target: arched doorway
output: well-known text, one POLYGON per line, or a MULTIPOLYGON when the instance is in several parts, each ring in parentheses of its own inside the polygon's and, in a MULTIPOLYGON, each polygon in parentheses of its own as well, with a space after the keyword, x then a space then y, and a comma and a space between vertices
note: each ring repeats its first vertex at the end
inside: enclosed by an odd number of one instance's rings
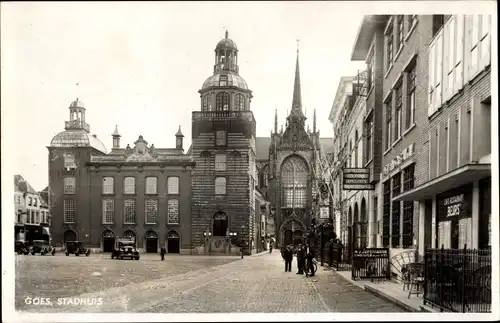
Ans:
POLYGON ((168 232, 167 237, 167 253, 180 253, 180 236, 178 232, 173 230, 168 232))
POLYGON ((226 232, 228 228, 228 218, 226 213, 221 211, 219 211, 214 214, 213 218, 213 222, 212 235, 215 236, 226 236, 226 232))
POLYGON ((299 244, 303 244, 303 231, 301 230, 295 230, 293 233, 293 243, 294 247, 298 246, 299 244))
POLYGON ((115 242, 115 234, 110 230, 105 230, 102 235, 102 248, 103 252, 112 252, 114 248, 115 242))
POLYGON ((77 235, 75 231, 70 229, 69 229, 65 231, 63 235, 63 246, 65 246, 67 241, 77 241, 77 235))
POLYGON ((292 230, 285 230, 284 235, 284 242, 283 247, 294 244, 293 243, 293 234, 292 230))
POLYGON ((148 231, 145 235, 145 248, 146 253, 157 253, 158 251, 158 236, 156 232, 151 230, 152 231, 148 231))

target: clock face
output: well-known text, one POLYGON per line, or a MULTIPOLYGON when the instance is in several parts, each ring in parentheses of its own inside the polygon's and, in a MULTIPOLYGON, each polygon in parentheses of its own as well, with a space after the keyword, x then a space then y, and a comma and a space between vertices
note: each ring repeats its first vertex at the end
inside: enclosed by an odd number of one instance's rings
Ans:
POLYGON ((292 141, 296 142, 298 139, 296 135, 295 134, 292 138, 292 141))

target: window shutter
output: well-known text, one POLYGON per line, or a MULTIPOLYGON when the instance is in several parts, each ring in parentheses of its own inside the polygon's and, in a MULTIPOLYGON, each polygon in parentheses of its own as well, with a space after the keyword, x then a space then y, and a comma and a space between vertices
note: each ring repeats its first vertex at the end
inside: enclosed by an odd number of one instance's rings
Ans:
POLYGON ((464 47, 465 31, 464 33, 465 15, 458 15, 456 18, 456 37, 455 64, 455 68, 454 73, 455 79, 454 90, 456 91, 460 90, 463 86, 464 72, 464 47))
POLYGON ((480 34, 482 39, 480 43, 480 52, 479 50, 480 58, 480 63, 479 67, 481 70, 485 68, 491 64, 490 54, 491 52, 491 47, 490 43, 491 35, 490 28, 491 30, 491 20, 490 15, 481 15, 481 29, 480 34))
POLYGON ((435 42, 432 42, 429 47, 429 69, 428 102, 428 116, 431 116, 433 114, 434 96, 434 78, 435 56, 435 42))
POLYGON ((469 62, 468 67, 468 80, 471 80, 475 75, 477 73, 479 60, 478 55, 478 51, 479 49, 477 45, 478 39, 478 15, 469 15, 467 21, 468 19, 467 27, 468 25, 468 38, 469 42, 468 51, 469 62))
POLYGON ((454 57, 453 53, 454 49, 454 22, 452 17, 447 22, 444 27, 444 39, 443 50, 444 48, 443 63, 444 68, 443 75, 443 98, 445 102, 451 97, 453 90, 453 79, 454 57))
POLYGON ((441 106, 442 102, 443 80, 443 31, 442 29, 437 38, 436 49, 436 67, 435 96, 436 100, 435 101, 434 111, 438 110, 441 106))

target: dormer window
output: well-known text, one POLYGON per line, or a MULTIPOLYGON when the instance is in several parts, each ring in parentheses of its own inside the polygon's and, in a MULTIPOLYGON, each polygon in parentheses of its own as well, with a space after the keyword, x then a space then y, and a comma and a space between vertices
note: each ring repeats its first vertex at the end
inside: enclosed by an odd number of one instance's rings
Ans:
POLYGON ((222 86, 227 86, 227 75, 220 75, 219 81, 219 85, 222 86))

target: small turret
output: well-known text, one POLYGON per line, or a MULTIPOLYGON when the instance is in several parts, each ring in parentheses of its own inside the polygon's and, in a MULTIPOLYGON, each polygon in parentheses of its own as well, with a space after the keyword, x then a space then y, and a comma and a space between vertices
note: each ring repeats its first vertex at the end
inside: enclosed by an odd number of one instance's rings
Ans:
POLYGON ((119 149, 120 147, 120 140, 121 136, 118 131, 117 125, 116 124, 115 129, 112 135, 113 139, 113 149, 119 149))
POLYGON ((176 134, 175 133, 176 139, 176 149, 184 150, 183 149, 183 138, 184 136, 181 131, 181 127, 179 124, 179 128, 176 134))

